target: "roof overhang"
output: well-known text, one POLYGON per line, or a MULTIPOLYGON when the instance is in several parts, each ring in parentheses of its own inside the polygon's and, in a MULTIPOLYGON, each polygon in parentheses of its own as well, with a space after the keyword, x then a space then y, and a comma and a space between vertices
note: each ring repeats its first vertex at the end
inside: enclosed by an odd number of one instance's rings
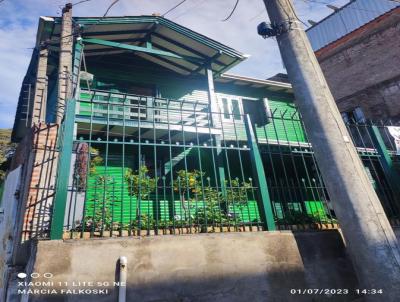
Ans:
MULTIPOLYGON (((111 55, 132 52, 144 59, 160 65, 183 75, 205 74, 205 68, 211 68, 216 77, 249 57, 244 54, 218 42, 160 16, 134 16, 132 17, 73 17, 76 33, 82 37, 85 45, 85 57, 111 55), (121 47, 115 46, 119 43, 121 47)), ((61 18, 42 17, 40 31, 38 35, 38 41, 50 43, 51 50, 58 52, 61 27, 61 18)))
POLYGON ((220 83, 229 83, 242 86, 246 86, 254 88, 265 88, 270 91, 277 92, 281 92, 291 94, 293 93, 292 85, 288 83, 281 82, 269 80, 260 79, 247 77, 231 74, 222 74, 216 81, 220 83))

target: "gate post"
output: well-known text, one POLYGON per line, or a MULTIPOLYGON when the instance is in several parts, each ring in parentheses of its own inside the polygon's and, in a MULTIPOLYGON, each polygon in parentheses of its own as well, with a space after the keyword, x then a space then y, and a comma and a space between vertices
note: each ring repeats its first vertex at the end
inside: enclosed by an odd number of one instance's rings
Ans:
POLYGON ((257 203, 259 207, 261 216, 264 221, 265 226, 268 231, 276 230, 276 226, 274 221, 274 217, 266 179, 262 159, 259 150, 255 135, 252 127, 251 122, 250 116, 246 113, 244 123, 245 125, 248 143, 250 150, 251 162, 253 173, 255 176, 255 182, 258 187, 257 193, 258 197, 261 202, 257 203))
POLYGON ((55 199, 53 205, 53 210, 51 222, 50 237, 51 240, 62 239, 67 198, 69 178, 70 174, 71 163, 73 144, 73 140, 76 100, 72 99, 66 102, 65 117, 61 134, 62 144, 60 147, 59 163, 57 171, 56 190, 55 199))
POLYGON ((369 130, 374 145, 379 155, 379 161, 382 166, 383 170, 388 182, 388 184, 394 196, 393 197, 398 205, 400 201, 400 177, 396 170, 394 169, 392 160, 384 142, 380 132, 377 126, 371 125, 369 130))

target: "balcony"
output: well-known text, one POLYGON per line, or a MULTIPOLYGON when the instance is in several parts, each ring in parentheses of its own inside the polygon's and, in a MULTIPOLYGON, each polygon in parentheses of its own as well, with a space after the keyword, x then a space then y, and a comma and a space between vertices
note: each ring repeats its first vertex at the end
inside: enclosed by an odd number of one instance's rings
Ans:
POLYGON ((213 127, 212 118, 210 113, 208 104, 201 102, 197 102, 169 99, 138 95, 126 94, 95 90, 81 90, 80 97, 77 103, 76 115, 75 120, 78 126, 78 136, 99 140, 122 137, 128 140, 128 142, 132 139, 144 139, 156 141, 160 141, 171 138, 171 141, 179 141, 183 140, 188 141, 195 139, 197 135, 221 135, 221 129, 213 127))

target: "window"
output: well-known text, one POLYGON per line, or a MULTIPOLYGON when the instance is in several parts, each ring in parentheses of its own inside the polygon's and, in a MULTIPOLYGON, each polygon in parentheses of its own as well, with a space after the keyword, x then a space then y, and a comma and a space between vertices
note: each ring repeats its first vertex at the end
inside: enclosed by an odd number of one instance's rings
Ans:
POLYGON ((352 110, 353 111, 345 112, 341 113, 343 119, 345 123, 364 123, 366 122, 366 118, 363 111, 360 107, 357 107, 352 110))
POLYGON ((234 99, 227 98, 223 98, 221 99, 222 103, 223 115, 224 119, 229 119, 240 120, 242 119, 241 114, 241 110, 240 101, 238 98, 234 99))
POLYGON ((226 98, 223 98, 222 101, 223 105, 223 109, 224 117, 225 119, 229 119, 230 117, 230 113, 228 101, 226 98))
POLYGON ((231 102, 232 106, 232 110, 233 118, 236 120, 240 120, 241 118, 239 103, 239 101, 235 99, 232 99, 231 102))
POLYGON ((365 123, 366 121, 366 119, 362 109, 360 107, 356 107, 353 112, 353 114, 355 118, 356 122, 361 123, 365 123))

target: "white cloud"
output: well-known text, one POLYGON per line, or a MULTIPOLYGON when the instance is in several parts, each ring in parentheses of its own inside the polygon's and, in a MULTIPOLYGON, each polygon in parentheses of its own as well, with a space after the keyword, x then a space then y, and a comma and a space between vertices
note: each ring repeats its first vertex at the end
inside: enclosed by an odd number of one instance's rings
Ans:
MULTIPOLYGON (((264 40, 257 35, 256 28, 260 22, 267 20, 267 14, 262 0, 241 0, 237 9, 231 19, 226 22, 221 22, 229 13, 235 2, 234 0, 190 0, 166 16, 172 20, 252 56, 248 59, 231 71, 243 75, 264 78, 284 70, 276 43, 273 39, 264 40)), ((52 16, 60 14, 61 8, 67 1, 61 0, 6 0, 0 4, 0 67, 2 71, 0 75, 0 127, 11 127, 20 89, 21 83, 27 69, 32 51, 30 47, 34 45, 36 34, 38 18, 42 15, 52 16)), ((163 13, 176 4, 179 0, 121 0, 111 10, 110 15, 139 15, 157 13, 163 13)), ((298 10, 298 15, 305 20, 312 19, 318 21, 332 11, 322 5, 306 3, 302 0, 296 0, 295 4, 298 10)), ((74 7, 74 16, 96 16, 103 15, 111 0, 93 0, 74 7)), ((340 5, 344 4, 347 0, 328 1, 340 5)))

